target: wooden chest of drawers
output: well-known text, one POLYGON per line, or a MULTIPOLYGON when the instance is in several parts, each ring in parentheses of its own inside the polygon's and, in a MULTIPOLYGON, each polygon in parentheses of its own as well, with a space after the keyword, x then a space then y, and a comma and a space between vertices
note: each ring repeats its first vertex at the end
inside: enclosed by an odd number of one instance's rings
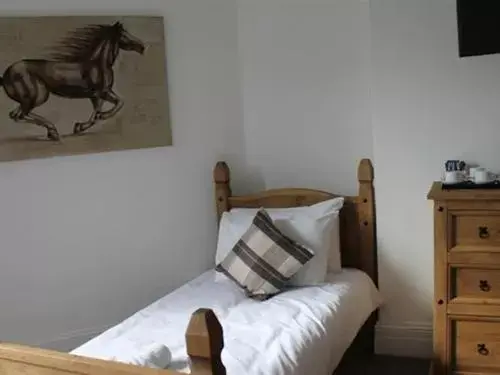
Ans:
POLYGON ((434 346, 433 375, 485 375, 500 374, 500 190, 443 190, 440 183, 434 183, 427 197, 434 201, 435 264, 434 273, 435 283, 434 318, 434 346))

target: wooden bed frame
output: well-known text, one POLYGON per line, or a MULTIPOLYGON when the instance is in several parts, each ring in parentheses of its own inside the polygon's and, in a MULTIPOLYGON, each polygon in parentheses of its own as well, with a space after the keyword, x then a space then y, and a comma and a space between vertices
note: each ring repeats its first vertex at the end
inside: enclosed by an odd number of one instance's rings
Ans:
MULTIPOLYGON (((343 267, 357 268, 367 273, 378 288, 378 270, 377 255, 375 199, 373 182, 374 178, 373 165, 369 159, 362 159, 358 167, 358 195, 345 197, 345 202, 340 215, 341 252, 343 267)), ((253 195, 233 196, 230 185, 230 170, 226 163, 218 162, 214 170, 214 175, 217 212, 219 221, 224 212, 234 208, 285 208, 311 205, 340 196, 335 194, 317 190, 291 188, 277 189, 265 191, 253 195)), ((374 354, 375 336, 375 326, 378 320, 378 310, 367 321, 344 356, 342 366, 353 360, 359 360, 360 356, 370 356, 374 354)))
MULTIPOLYGON (((353 197, 346 197, 340 218, 342 266, 361 269, 370 276, 378 286, 376 243, 375 201, 373 184, 374 174, 370 160, 365 159, 360 162, 358 170, 359 194, 353 197)), ((0 375, 181 375, 177 371, 161 370, 81 357, 69 354, 9 344, 0 344, 0 375)), ((225 162, 219 162, 214 169, 214 176, 217 212, 219 220, 223 212, 235 207, 254 208, 281 208, 311 205, 335 197, 336 195, 321 191, 306 189, 277 189, 246 196, 233 196, 230 187, 230 171, 225 162)), ((201 309, 193 313, 186 332, 187 352, 191 359, 191 375, 227 375, 221 360, 221 353, 224 345, 222 327, 212 310, 201 309)), ((374 313, 367 321, 344 356, 343 363, 355 358, 372 355, 374 350, 374 330, 378 313, 374 313)))

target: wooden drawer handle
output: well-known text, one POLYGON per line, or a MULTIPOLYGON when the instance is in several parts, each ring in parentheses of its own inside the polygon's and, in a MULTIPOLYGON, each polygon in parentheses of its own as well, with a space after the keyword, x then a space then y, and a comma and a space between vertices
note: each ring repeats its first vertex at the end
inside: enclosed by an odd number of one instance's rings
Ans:
POLYGON ((477 351, 480 355, 484 356, 488 356, 490 353, 485 344, 478 344, 477 347, 477 351))
POLYGON ((491 287, 488 281, 486 280, 480 280, 480 284, 479 287, 481 291, 485 292, 489 292, 491 291, 491 287))
POLYGON ((488 227, 487 227, 482 226, 478 228, 478 233, 480 238, 483 239, 487 239, 491 236, 490 235, 488 227))

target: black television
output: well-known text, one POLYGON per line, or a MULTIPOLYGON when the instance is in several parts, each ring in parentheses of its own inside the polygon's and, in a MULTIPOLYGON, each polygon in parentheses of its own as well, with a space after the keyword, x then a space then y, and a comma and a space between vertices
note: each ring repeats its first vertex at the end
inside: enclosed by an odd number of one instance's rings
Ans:
POLYGON ((457 0, 458 35, 459 43, 459 53, 460 57, 484 55, 500 53, 500 0, 457 0))

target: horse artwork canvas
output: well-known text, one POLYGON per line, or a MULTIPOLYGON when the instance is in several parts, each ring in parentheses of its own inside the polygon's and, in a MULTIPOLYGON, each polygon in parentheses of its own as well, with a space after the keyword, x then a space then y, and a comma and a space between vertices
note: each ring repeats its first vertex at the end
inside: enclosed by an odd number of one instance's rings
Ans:
POLYGON ((0 123, 0 160, 12 160, 128 149, 167 146, 172 144, 167 88, 164 26, 162 17, 123 16, 113 17, 76 16, 72 17, 36 17, 0 18, 0 117, 5 116, 0 123))

